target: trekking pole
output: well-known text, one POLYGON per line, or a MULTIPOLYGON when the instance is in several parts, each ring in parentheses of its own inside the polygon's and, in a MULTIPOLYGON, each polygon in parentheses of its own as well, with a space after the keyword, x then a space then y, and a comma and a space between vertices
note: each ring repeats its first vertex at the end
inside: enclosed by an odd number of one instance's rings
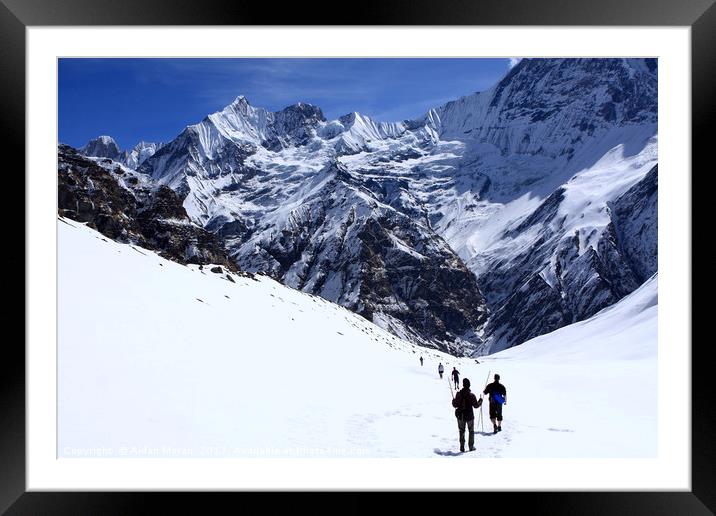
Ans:
POLYGON ((485 384, 484 383, 483 392, 484 394, 484 390, 488 384, 490 375, 491 374, 491 370, 489 370, 488 373, 485 384))
MULTIPOLYGON (((483 414, 483 410, 484 400, 483 402, 480 406, 480 419, 481 431, 484 432, 483 414)), ((491 373, 491 370, 489 370, 485 384, 481 393, 481 400, 484 392, 484 388, 487 386, 487 382, 489 382, 489 377, 491 373)))
MULTIPOLYGON (((482 409, 482 404, 480 404, 480 415, 479 415, 481 431, 484 432, 483 420, 482 409)), ((482 396, 481 394, 481 398, 482 400, 482 396)))

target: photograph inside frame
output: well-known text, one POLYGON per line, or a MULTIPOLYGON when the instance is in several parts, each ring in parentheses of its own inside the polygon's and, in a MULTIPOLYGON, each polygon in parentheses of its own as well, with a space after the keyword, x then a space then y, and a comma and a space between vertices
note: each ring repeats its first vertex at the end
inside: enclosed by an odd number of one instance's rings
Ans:
POLYGON ((104 59, 64 58, 58 60, 58 451, 58 457, 147 457, 456 458, 651 458, 657 456, 658 61, 651 58, 281 58, 104 59))

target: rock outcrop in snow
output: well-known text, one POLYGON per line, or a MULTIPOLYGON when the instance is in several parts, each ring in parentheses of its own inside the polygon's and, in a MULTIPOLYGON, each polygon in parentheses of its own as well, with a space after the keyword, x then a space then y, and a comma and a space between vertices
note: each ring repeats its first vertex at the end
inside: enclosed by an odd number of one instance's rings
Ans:
POLYGON ((190 221, 180 199, 174 191, 164 185, 154 186, 136 173, 108 159, 91 159, 76 153, 71 147, 60 145, 58 152, 58 215, 82 222, 110 238, 122 242, 135 244, 147 249, 155 250, 163 257, 182 263, 207 264, 221 264, 233 271, 237 270, 234 261, 229 259, 221 242, 216 236, 190 221))
POLYGON ((633 273, 637 282, 641 283, 658 271, 658 166, 655 167, 638 183, 610 205, 612 222, 619 246, 619 250, 633 273))

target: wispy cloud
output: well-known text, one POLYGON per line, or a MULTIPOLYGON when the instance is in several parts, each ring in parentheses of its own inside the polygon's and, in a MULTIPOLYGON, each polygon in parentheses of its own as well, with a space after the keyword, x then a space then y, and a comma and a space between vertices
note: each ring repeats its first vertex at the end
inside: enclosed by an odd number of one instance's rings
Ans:
POLYGON ((434 76, 419 78, 429 65, 414 60, 406 65, 405 60, 397 66, 388 60, 310 59, 188 59, 159 61, 149 70, 143 67, 140 80, 166 87, 182 88, 190 92, 197 102, 210 111, 219 110, 239 95, 245 95, 252 104, 272 109, 280 109, 296 102, 307 102, 319 105, 330 115, 337 116, 354 110, 371 112, 372 116, 382 120, 400 119, 418 114, 456 97, 473 93, 491 86, 495 80, 495 73, 475 74, 458 74, 440 70, 442 63, 437 60, 431 64, 438 67, 434 76), (415 100, 421 90, 440 95, 415 100), (412 74, 405 74, 405 67, 412 70, 412 74), (446 84, 451 94, 445 96, 446 84))

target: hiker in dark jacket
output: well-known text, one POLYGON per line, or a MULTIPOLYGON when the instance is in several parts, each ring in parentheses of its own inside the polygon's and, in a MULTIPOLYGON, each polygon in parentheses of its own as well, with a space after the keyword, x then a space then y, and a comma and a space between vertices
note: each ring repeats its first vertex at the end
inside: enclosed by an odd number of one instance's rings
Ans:
POLYGON ((470 380, 464 377, 463 382, 463 389, 459 390, 451 403, 456 409, 456 415, 458 422, 459 433, 460 451, 464 453, 465 438, 464 433, 467 425, 469 435, 468 440, 469 450, 474 452, 474 415, 473 408, 479 408, 483 399, 478 400, 474 394, 470 390, 470 380))
POLYGON ((459 387, 459 371, 454 367, 452 372, 451 373, 455 386, 456 391, 459 387))
POLYGON ((502 412, 502 405, 506 403, 506 387, 499 382, 500 378, 500 374, 494 374, 494 382, 487 385, 483 393, 489 395, 489 413, 494 429, 493 433, 501 432, 501 423, 503 419, 502 412))
POLYGON ((423 358, 421 355, 420 359, 421 367, 423 364, 423 358))
POLYGON ((443 367, 442 363, 439 363, 438 370, 440 378, 442 379, 444 370, 444 365, 443 367))

